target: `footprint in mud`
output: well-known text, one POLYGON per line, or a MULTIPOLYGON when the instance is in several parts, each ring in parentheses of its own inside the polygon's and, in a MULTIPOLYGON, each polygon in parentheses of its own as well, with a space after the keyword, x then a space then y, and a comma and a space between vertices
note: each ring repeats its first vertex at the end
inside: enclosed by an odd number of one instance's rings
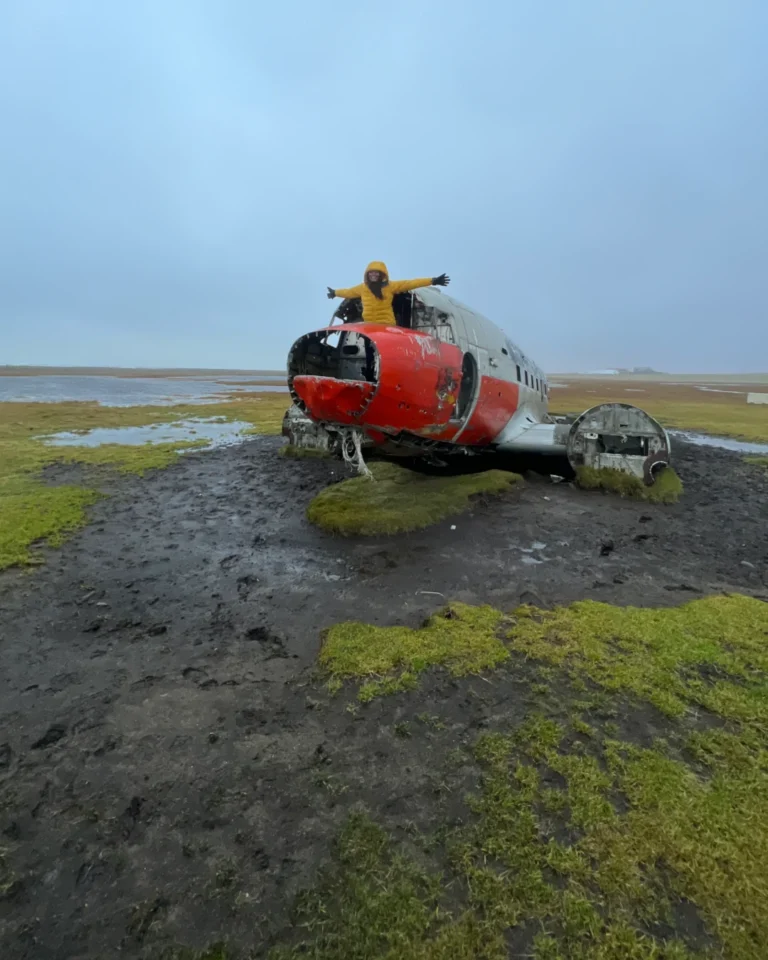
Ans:
POLYGON ((238 594, 241 599, 246 599, 250 591, 251 587, 259 583, 259 579, 253 575, 249 574, 238 578, 237 585, 238 594))
POLYGON ((169 910, 171 903, 166 897, 158 897, 153 900, 142 903, 134 907, 127 928, 127 934, 139 944, 143 944, 150 931, 169 910))
POLYGON ((284 642, 279 636, 272 634, 268 628, 263 626, 258 626, 247 630, 245 634, 245 639, 250 642, 256 642, 265 653, 265 659, 282 658, 287 659, 291 656, 286 652, 284 642))
POLYGON ((195 667, 187 667, 182 670, 182 678, 190 680, 201 689, 208 689, 219 685, 219 681, 214 678, 208 676, 205 670, 195 667))
POLYGON ((33 750, 44 749, 57 743, 66 736, 67 730, 66 726, 62 724, 52 724, 44 735, 31 745, 33 750))
POLYGON ((63 673, 55 676, 51 679, 48 688, 48 692, 55 693, 61 692, 69 686, 81 683, 81 678, 79 674, 75 673, 63 673))
POLYGON ((397 560, 386 551, 380 551, 363 558, 358 567, 358 573, 361 577, 368 578, 373 578, 389 570, 397 568, 397 560))
POLYGON ((137 796, 133 796, 123 813, 121 818, 123 823, 122 830, 122 836, 124 840, 128 839, 133 831, 140 817, 145 800, 137 796))

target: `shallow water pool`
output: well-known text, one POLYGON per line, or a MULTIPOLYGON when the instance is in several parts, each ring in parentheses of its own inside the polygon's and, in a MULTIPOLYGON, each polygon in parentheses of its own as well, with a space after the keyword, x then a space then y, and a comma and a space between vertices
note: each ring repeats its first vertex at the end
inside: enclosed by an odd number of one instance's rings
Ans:
POLYGON ((680 431, 668 431, 670 436, 696 445, 716 447, 742 453, 763 455, 768 453, 768 444, 748 442, 727 438, 711 436, 703 434, 680 431))
MULTIPOLYGON (((86 376, 52 375, 0 377, 0 402, 43 402, 96 401, 105 406, 170 405, 182 402, 198 404, 224 401, 234 389, 219 381, 166 378, 124 378, 105 376, 86 376)), ((275 382, 275 385, 241 385, 236 388, 236 393, 287 392, 287 384, 275 382)))
POLYGON ((81 446, 94 447, 106 444, 133 445, 172 443, 183 441, 207 441, 206 445, 194 448, 199 450, 231 445, 243 442, 246 438, 245 432, 252 425, 241 421, 227 421, 222 418, 207 418, 181 420, 171 424, 157 424, 149 426, 108 428, 95 428, 83 433, 73 433, 65 432, 42 438, 48 444, 54 446, 81 446))

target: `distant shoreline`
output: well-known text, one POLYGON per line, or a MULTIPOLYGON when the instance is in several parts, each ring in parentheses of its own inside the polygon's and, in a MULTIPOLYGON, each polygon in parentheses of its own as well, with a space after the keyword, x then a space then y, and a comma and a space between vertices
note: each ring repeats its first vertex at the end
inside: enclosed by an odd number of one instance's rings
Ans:
MULTIPOLYGON (((231 378, 236 377, 287 377, 286 370, 260 370, 217 368, 147 368, 22 366, 9 365, 0 367, 0 376, 10 377, 31 376, 104 376, 120 378, 175 379, 202 379, 213 380, 223 377, 231 378)), ((712 373, 683 374, 673 373, 622 373, 611 375, 603 373, 549 373, 550 380, 638 382, 671 382, 713 384, 768 385, 768 372, 732 374, 712 373)))
POLYGON ((255 370, 220 368, 143 368, 23 366, 0 366, 0 376, 106 376, 122 378, 152 378, 169 379, 176 378, 215 379, 222 376, 233 377, 243 376, 250 377, 287 377, 286 370, 255 370))

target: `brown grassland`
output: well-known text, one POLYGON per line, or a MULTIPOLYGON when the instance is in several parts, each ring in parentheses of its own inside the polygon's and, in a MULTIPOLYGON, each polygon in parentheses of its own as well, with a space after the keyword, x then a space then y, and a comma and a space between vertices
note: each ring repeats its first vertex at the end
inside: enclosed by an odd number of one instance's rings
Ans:
POLYGON ((601 402, 623 402, 641 407, 667 427, 741 439, 747 441, 768 443, 768 405, 746 404, 747 392, 763 392, 767 389, 765 384, 726 384, 704 390, 694 383, 682 383, 613 379, 573 379, 559 378, 553 382, 565 385, 551 387, 550 409, 553 414, 577 414, 601 402))

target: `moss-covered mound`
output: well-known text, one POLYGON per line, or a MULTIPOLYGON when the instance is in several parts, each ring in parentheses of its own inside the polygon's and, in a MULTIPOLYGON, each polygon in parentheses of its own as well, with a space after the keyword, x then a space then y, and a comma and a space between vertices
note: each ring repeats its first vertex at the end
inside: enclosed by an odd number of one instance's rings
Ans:
POLYGON ((394 464, 381 462, 370 465, 374 478, 357 477, 329 487, 314 498, 308 507, 307 514, 309 521, 330 532, 346 535, 362 535, 393 534, 427 527, 466 509, 472 496, 483 494, 499 494, 522 481, 518 475, 498 470, 469 475, 436 477, 414 472, 394 464))
POLYGON ((683 491, 683 486, 679 477, 673 469, 668 467, 663 470, 652 486, 646 486, 640 478, 613 468, 599 469, 583 466, 576 469, 576 482, 581 488, 589 490, 600 489, 617 493, 621 496, 656 503, 674 503, 678 501, 683 491))

